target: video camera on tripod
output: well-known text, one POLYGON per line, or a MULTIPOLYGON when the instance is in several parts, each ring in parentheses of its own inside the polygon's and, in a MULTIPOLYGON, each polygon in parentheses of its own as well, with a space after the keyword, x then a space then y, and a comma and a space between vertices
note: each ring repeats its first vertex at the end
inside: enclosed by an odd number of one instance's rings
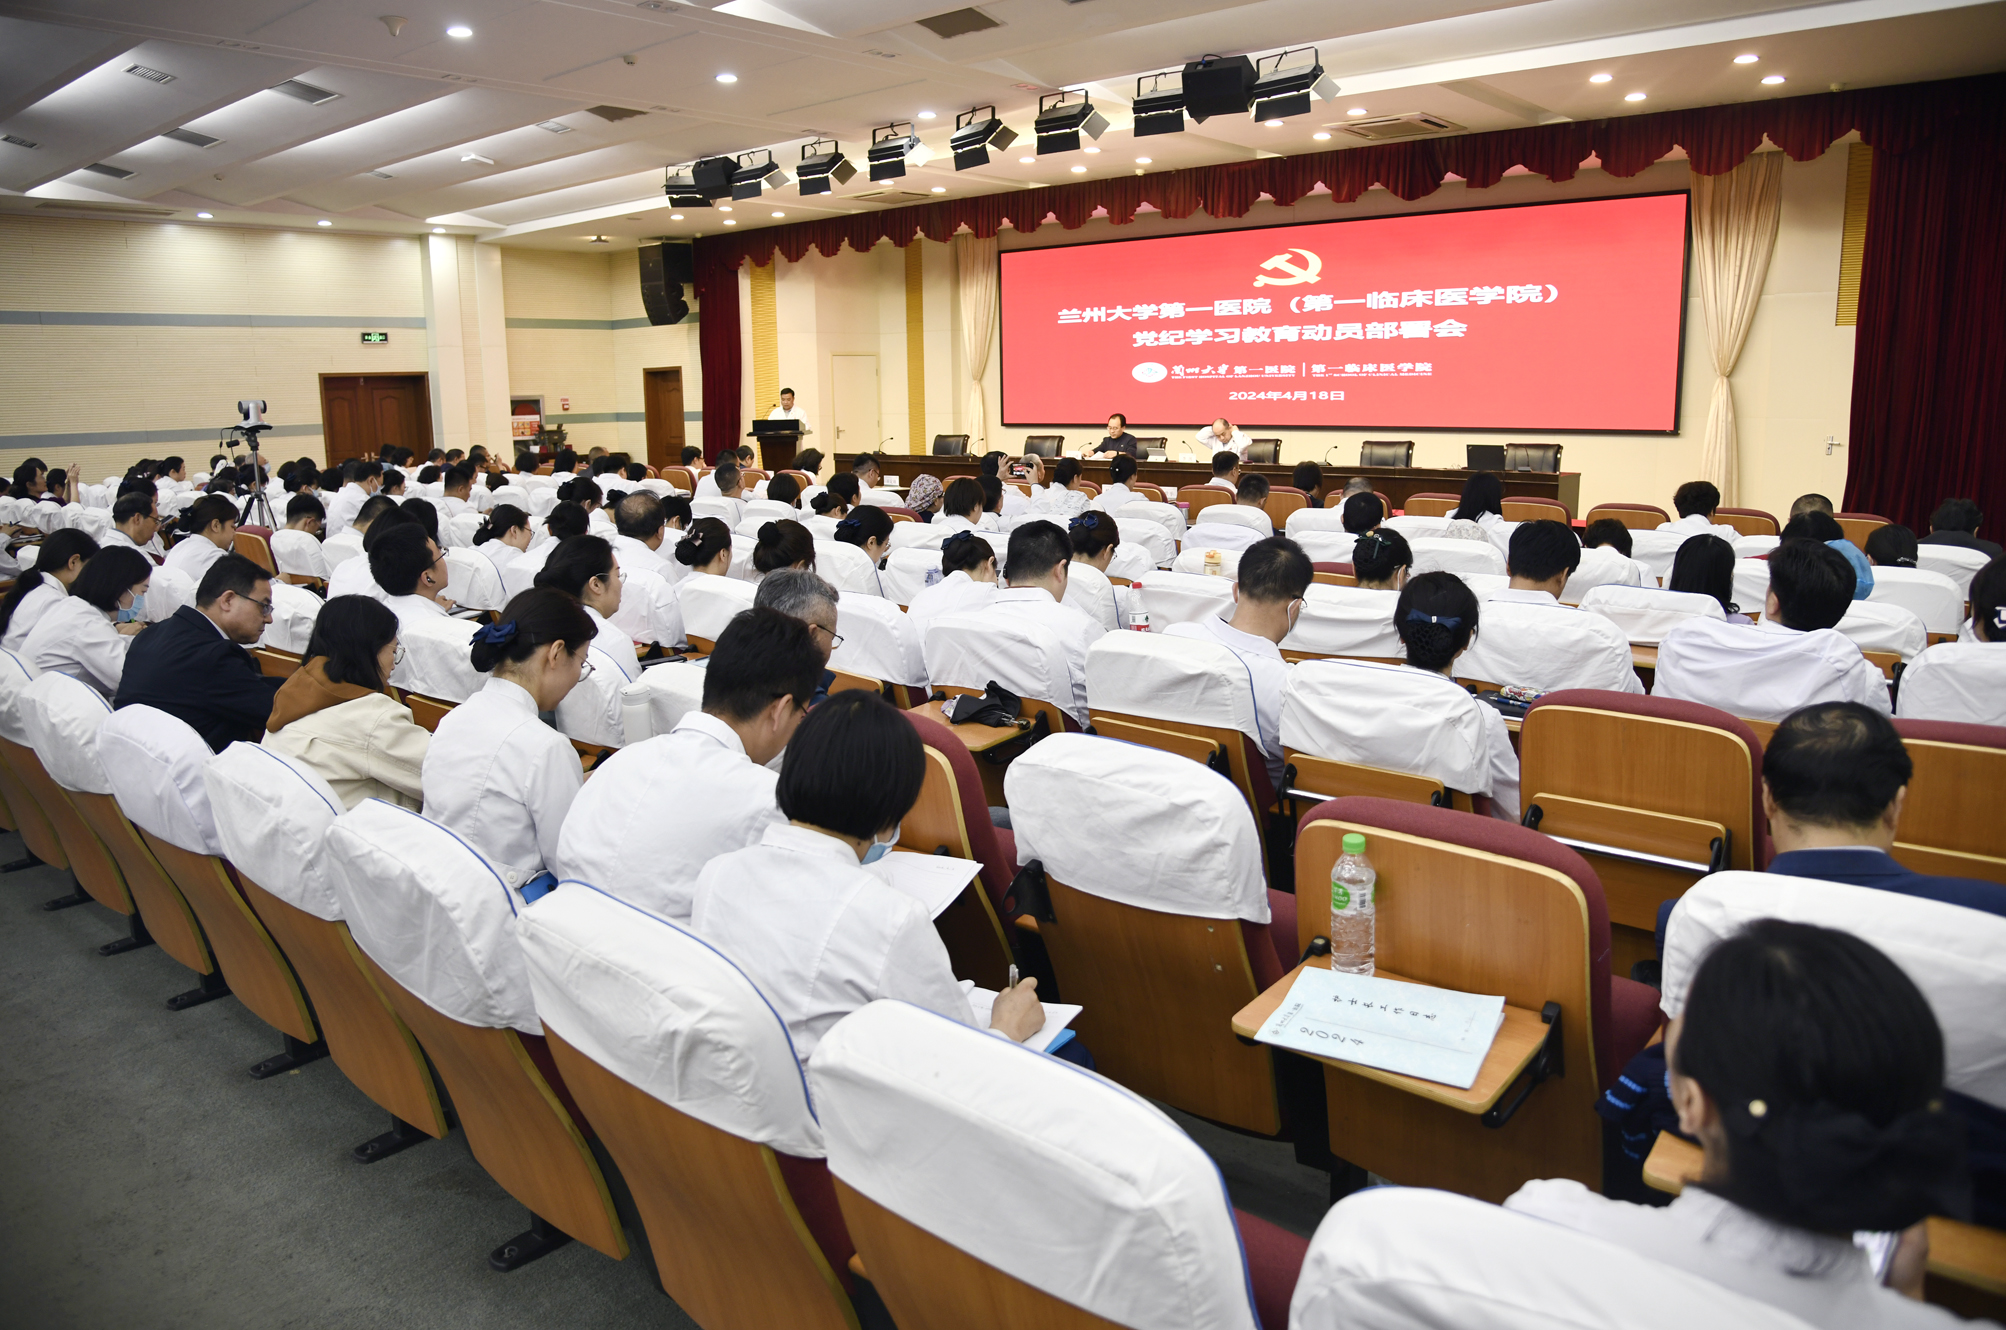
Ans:
POLYGON ((223 430, 219 438, 219 444, 226 447, 237 441, 244 442, 251 454, 255 484, 245 515, 247 521, 261 521, 264 525, 275 528, 278 524, 264 487, 268 475, 260 457, 259 435, 274 427, 263 418, 269 403, 263 399, 249 399, 236 402, 240 422, 223 430))

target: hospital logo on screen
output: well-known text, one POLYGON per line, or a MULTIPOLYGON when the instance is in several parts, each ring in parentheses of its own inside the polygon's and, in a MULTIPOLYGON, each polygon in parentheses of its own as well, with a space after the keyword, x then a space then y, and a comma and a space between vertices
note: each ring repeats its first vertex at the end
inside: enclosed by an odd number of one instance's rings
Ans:
POLYGON ((1292 249, 1271 257, 1260 264, 1261 273, 1253 279, 1256 287, 1318 283, 1320 279, 1321 261, 1319 255, 1303 249, 1292 249))
POLYGON ((1138 363, 1131 371, 1133 378, 1139 382, 1149 384, 1161 382, 1169 375, 1165 365, 1151 361, 1138 363))

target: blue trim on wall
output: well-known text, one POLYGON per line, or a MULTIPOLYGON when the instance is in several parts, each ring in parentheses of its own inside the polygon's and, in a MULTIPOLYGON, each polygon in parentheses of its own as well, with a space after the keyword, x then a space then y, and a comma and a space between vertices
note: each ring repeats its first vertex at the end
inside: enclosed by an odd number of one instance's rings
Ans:
MULTIPOLYGON (((610 331, 673 325, 652 325, 646 317, 611 320, 604 320, 507 317, 504 325, 510 329, 575 330, 610 331)), ((698 321, 694 312, 678 322, 692 325, 698 321)))
MULTIPOLYGON (((205 428, 0 435, 0 449, 59 449, 69 447, 128 446, 138 444, 174 444, 207 441, 214 442, 224 426, 213 426, 205 428)), ((322 426, 318 423, 274 426, 265 437, 301 437, 322 435, 322 426)))
POLYGON ((396 328, 423 329, 427 324, 422 316, 303 316, 285 315, 44 311, 0 310, 0 324, 58 326, 254 327, 273 328, 351 328, 369 330, 396 328))

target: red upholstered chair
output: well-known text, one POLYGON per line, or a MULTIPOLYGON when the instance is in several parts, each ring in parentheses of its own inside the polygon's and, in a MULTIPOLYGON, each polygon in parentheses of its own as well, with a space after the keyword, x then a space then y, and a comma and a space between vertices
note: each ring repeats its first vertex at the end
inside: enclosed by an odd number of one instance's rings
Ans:
POLYGON ((1377 873, 1377 967, 1409 981, 1475 993, 1502 994, 1509 1006, 1539 1012, 1549 1002, 1559 1004, 1565 1073, 1534 1088, 1512 1117, 1492 1129, 1478 1115, 1383 1081, 1326 1064, 1325 1079, 1333 1151, 1357 1165, 1413 1186, 1438 1187, 1498 1202, 1532 1178, 1569 1177, 1600 1190, 1602 1133, 1592 1105, 1660 1024, 1656 989, 1611 976, 1608 914, 1599 879, 1581 855, 1536 832, 1475 814, 1385 799, 1344 798, 1320 804, 1301 819, 1296 855, 1299 945, 1329 932, 1329 877, 1345 832, 1362 832, 1377 873))
POLYGON ((1002 902, 1015 874, 1014 834, 992 825, 983 783, 973 756, 951 729, 915 711, 903 713, 925 744, 927 769, 919 799, 900 824, 900 849, 973 860, 981 864, 977 880, 934 921, 959 976, 991 989, 1007 983, 1007 969, 1012 959, 1011 932, 1002 921, 1002 902))
POLYGON ((1573 516, 1566 505, 1557 500, 1534 496, 1507 495, 1502 498, 1502 515, 1505 521, 1553 520, 1570 524, 1573 516))
POLYGON ((1527 824, 1585 854, 1601 879, 1611 921, 1619 926, 1616 971, 1627 974, 1631 963, 1655 954, 1651 935, 1659 906, 1716 868, 1758 870, 1768 863, 1760 781, 1762 743, 1744 720, 1702 704, 1580 688, 1547 693, 1529 709, 1520 730, 1521 792, 1527 824))
POLYGON ((1715 510, 1714 521, 1718 524, 1732 526, 1743 536, 1774 536, 1780 534, 1780 523, 1775 516, 1765 511, 1751 508, 1721 507, 1715 510))
POLYGON ((683 466, 666 466, 661 468, 659 478, 665 480, 672 486, 689 494, 694 493, 698 475, 697 469, 683 466))
POLYGON ((1983 878, 2006 883, 2006 833, 1997 816, 1997 793, 2006 787, 2006 728, 1949 722, 1900 719, 1894 721, 1915 766, 1898 831, 1894 856, 1915 872, 1983 878))
POLYGON ((1630 503, 1605 503, 1597 505, 1587 513, 1584 522, 1588 525, 1605 518, 1619 521, 1626 527, 1633 530, 1653 530, 1672 519, 1666 511, 1653 505, 1630 503))
POLYGON ((1218 503, 1234 503, 1234 494, 1222 488, 1205 484, 1182 487, 1179 491, 1179 504, 1184 507, 1188 527, 1197 524, 1201 512, 1206 508, 1218 503))
POLYGON ((1353 586, 1357 585, 1354 565, 1348 562, 1315 562, 1313 566, 1313 580, 1330 585, 1353 586))
POLYGON ((890 517, 893 522, 916 522, 920 520, 918 514, 907 508, 898 506, 884 506, 882 510, 890 517))
POLYGON ((1287 516, 1291 513, 1307 507, 1309 495, 1304 491, 1293 487, 1276 485, 1271 487, 1264 508, 1273 522, 1277 534, 1285 529, 1287 516))
POLYGON ((233 536, 233 551, 252 560, 269 572, 277 573, 277 565, 270 547, 271 528, 254 525, 240 525, 233 536))
POLYGON ((1876 529, 1890 524, 1890 519, 1875 514, 1856 512, 1842 512, 1833 514, 1846 538, 1855 545, 1863 549, 1868 536, 1876 529))
POLYGON ((1423 492, 1410 495, 1405 502, 1403 511, 1406 516, 1448 517, 1461 503, 1461 495, 1439 492, 1423 492))

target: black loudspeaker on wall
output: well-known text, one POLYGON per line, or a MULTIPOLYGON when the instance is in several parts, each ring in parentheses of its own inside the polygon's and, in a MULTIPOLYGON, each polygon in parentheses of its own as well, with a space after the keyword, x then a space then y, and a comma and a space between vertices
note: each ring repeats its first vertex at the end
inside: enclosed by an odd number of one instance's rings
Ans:
POLYGON ((642 300, 651 325, 678 324, 691 310, 684 297, 684 284, 693 280, 693 249, 689 244, 659 243, 639 247, 639 270, 642 300))

